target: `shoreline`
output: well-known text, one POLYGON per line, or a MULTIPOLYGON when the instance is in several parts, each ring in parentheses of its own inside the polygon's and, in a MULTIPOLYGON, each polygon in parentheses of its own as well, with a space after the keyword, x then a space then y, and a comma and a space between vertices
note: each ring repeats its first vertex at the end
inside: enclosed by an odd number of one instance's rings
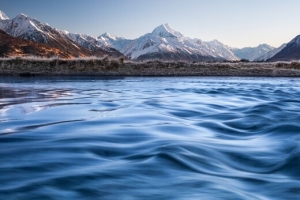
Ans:
POLYGON ((73 59, 69 60, 55 59, 36 59, 16 58, 14 59, 4 59, 0 60, 0 75, 38 76, 55 76, 59 75, 78 76, 84 75, 101 76, 210 76, 245 77, 300 77, 300 62, 295 62, 257 63, 253 62, 245 63, 240 62, 234 63, 195 63, 173 62, 149 61, 151 62, 123 62, 123 60, 110 60, 106 58, 102 59, 73 59))

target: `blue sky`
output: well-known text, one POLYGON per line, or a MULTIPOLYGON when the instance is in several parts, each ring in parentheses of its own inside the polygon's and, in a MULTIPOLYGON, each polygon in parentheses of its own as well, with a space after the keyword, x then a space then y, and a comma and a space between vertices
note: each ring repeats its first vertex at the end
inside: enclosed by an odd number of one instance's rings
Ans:
POLYGON ((225 44, 235 47, 256 46, 262 43, 266 43, 276 47, 291 40, 296 36, 300 34, 300 25, 298 22, 300 19, 300 0, 181 0, 0 0, 0 9, 11 18, 21 13, 26 14, 43 22, 49 23, 52 27, 76 33, 84 33, 94 36, 98 36, 105 32, 131 39, 136 38, 146 33, 150 32, 156 27, 164 23, 169 23, 171 27, 185 35, 193 38, 197 38, 207 41, 217 39, 225 44))

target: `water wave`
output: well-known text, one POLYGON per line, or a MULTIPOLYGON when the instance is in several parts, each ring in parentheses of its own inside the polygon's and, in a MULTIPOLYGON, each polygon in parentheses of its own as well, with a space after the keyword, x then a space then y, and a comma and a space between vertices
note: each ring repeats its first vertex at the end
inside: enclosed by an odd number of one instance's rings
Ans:
POLYGON ((0 156, 0 199, 206 199, 210 200, 221 199, 297 199, 300 195, 300 79, 224 78, 197 78, 193 77, 177 78, 117 78, 113 79, 89 77, 82 77, 34 78, 1 77, 0 82, 0 143, 1 147, 0 156))

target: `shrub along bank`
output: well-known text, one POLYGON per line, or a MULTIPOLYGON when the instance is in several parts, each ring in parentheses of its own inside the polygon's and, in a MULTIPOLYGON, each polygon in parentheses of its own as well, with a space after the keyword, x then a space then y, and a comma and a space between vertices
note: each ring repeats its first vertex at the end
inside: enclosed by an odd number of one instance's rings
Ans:
POLYGON ((13 75, 22 75, 26 76, 37 75, 92 75, 125 76, 259 76, 282 77, 300 77, 300 62, 264 63, 254 63, 250 62, 230 63, 196 63, 174 62, 148 61, 150 62, 132 62, 124 61, 122 58, 114 60, 107 58, 92 58, 70 59, 66 60, 62 59, 22 58, 16 57, 18 58, 4 58, 0 59, 0 74, 13 75))

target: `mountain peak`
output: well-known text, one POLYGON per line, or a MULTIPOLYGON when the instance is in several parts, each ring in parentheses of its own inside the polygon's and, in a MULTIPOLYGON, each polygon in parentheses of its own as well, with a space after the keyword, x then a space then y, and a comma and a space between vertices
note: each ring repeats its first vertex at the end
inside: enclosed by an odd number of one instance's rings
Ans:
POLYGON ((69 34, 69 31, 65 30, 58 30, 58 29, 56 30, 62 33, 62 34, 67 35, 69 34))
POLYGON ((111 38, 111 35, 107 32, 106 32, 101 35, 102 37, 111 38))
POLYGON ((171 27, 168 23, 164 24, 163 24, 155 28, 152 33, 154 35, 162 37, 183 37, 183 35, 179 32, 176 31, 172 28, 171 27))
POLYGON ((224 44, 216 39, 213 40, 209 42, 212 42, 210 43, 219 44, 224 44))
POLYGON ((102 38, 111 39, 115 40, 117 37, 112 35, 107 32, 104 33, 97 38, 101 38, 102 36, 102 38))
POLYGON ((259 44, 258 47, 267 47, 267 48, 272 46, 269 45, 264 43, 265 44, 259 44))
POLYGON ((154 29, 152 33, 171 33, 171 35, 174 31, 167 22, 166 24, 162 24, 154 29))
POLYGON ((163 24, 159 27, 161 27, 165 30, 172 33, 173 31, 174 33, 174 29, 172 29, 170 25, 167 23, 165 24, 163 24))
POLYGON ((0 10, 0 20, 8 20, 9 19, 5 13, 0 10))
POLYGON ((30 17, 22 13, 20 13, 20 14, 15 17, 15 18, 24 19, 28 19, 30 17))

